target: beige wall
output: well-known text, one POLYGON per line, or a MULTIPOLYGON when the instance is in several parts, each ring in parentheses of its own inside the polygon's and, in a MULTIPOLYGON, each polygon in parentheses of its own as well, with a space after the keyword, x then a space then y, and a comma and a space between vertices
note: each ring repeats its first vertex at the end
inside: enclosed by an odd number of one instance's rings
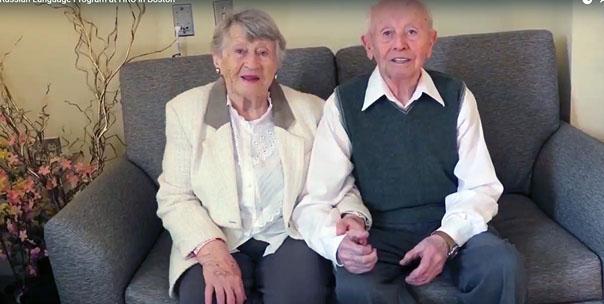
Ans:
MULTIPOLYGON (((603 95, 602 86, 590 85, 601 79, 604 56, 595 51, 604 47, 602 40, 594 41, 603 25, 602 17, 592 16, 590 20, 576 17, 583 13, 573 9, 571 1, 532 1, 528 4, 520 2, 485 4, 480 1, 454 1, 435 0, 427 2, 432 6, 436 26, 441 36, 460 34, 540 28, 552 31, 555 37, 559 58, 562 96, 570 95, 569 64, 568 53, 572 54, 573 104, 572 123, 604 141, 604 112, 597 98, 603 95)), ((13 42, 21 36, 22 40, 7 61, 7 75, 15 96, 27 109, 36 110, 47 102, 53 119, 49 128, 51 134, 59 135, 63 126, 67 132, 67 136, 72 138, 80 135, 84 121, 82 115, 62 102, 67 99, 84 105, 91 95, 86 89, 82 74, 74 69, 74 57, 72 52, 76 37, 68 22, 60 11, 32 5, 14 5, 0 4, 0 52, 10 51, 13 42), (43 97, 47 83, 52 83, 51 92, 47 98, 43 97)), ((334 50, 359 43, 359 36, 365 25, 365 11, 369 1, 355 0, 344 1, 330 0, 309 2, 305 1, 289 1, 235 0, 235 8, 254 7, 264 9, 273 16, 287 38, 289 47, 298 47, 324 45, 334 50)), ((172 40, 172 18, 170 5, 148 5, 148 10, 138 35, 134 51, 141 52, 161 48, 172 40)), ((182 49, 186 56, 207 53, 213 24, 211 0, 193 1, 196 36, 182 39, 182 49)), ((108 5, 86 6, 85 12, 100 25, 102 34, 106 35, 112 21, 112 11, 108 5)), ((173 49, 153 57, 166 57, 174 53, 173 49)), ((126 24, 120 26, 122 35, 126 34, 126 24)))
POLYGON ((574 6, 571 41, 572 48, 570 53, 571 63, 571 87, 571 123, 591 135, 604 141, 604 83, 604 35, 602 31, 604 27, 604 5, 600 5, 598 10, 578 3, 574 6))

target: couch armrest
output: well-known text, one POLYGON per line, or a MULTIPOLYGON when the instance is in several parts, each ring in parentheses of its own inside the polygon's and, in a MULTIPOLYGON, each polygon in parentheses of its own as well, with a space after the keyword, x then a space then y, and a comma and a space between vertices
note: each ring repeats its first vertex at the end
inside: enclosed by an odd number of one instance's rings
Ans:
POLYGON ((124 303, 124 294, 126 286, 156 240, 161 230, 161 223, 155 214, 157 207, 155 197, 156 187, 150 178, 140 169, 125 158, 117 161, 80 193, 64 208, 45 225, 45 238, 52 267, 62 303, 124 303))
POLYGON ((599 256, 604 263, 604 144, 566 123, 561 123, 560 129, 552 135, 540 152, 534 168, 531 193, 535 202, 552 218, 586 245, 599 256))

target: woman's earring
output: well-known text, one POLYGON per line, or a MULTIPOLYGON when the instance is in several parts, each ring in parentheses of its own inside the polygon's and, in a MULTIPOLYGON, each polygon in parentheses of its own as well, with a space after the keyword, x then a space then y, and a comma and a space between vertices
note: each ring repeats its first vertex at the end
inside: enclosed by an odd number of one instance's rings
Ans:
POLYGON ((221 68, 216 67, 215 69, 216 73, 220 75, 221 70, 219 69, 221 68))
POLYGON ((276 79, 277 81, 278 76, 276 73, 274 76, 275 81, 276 79))

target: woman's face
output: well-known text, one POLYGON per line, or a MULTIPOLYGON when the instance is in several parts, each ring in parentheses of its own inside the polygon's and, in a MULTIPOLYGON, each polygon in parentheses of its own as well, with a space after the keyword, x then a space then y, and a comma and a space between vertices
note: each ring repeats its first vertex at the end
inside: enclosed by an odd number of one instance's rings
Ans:
POLYGON ((213 55, 214 62, 219 69, 225 81, 228 95, 232 98, 239 98, 254 99, 258 98, 265 99, 268 97, 268 90, 274 78, 278 67, 277 46, 274 41, 263 39, 258 39, 251 41, 247 39, 245 31, 242 26, 235 24, 230 29, 224 40, 224 44, 221 53, 213 55))

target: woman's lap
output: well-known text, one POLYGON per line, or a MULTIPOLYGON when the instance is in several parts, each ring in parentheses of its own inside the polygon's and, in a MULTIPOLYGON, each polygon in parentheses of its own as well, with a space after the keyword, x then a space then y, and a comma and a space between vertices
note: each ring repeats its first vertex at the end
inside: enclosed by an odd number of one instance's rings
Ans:
MULTIPOLYGON (((304 241, 287 238, 275 253, 264 257, 257 256, 259 241, 253 240, 244 248, 246 253, 240 252, 232 254, 241 270, 248 303, 254 303, 259 300, 263 303, 269 304, 274 303, 326 303, 333 284, 331 264, 309 248, 304 241)), ((205 285, 201 265, 197 264, 187 270, 179 279, 176 287, 179 298, 179 303, 183 304, 196 303, 194 304, 204 303, 204 295, 205 285)))

